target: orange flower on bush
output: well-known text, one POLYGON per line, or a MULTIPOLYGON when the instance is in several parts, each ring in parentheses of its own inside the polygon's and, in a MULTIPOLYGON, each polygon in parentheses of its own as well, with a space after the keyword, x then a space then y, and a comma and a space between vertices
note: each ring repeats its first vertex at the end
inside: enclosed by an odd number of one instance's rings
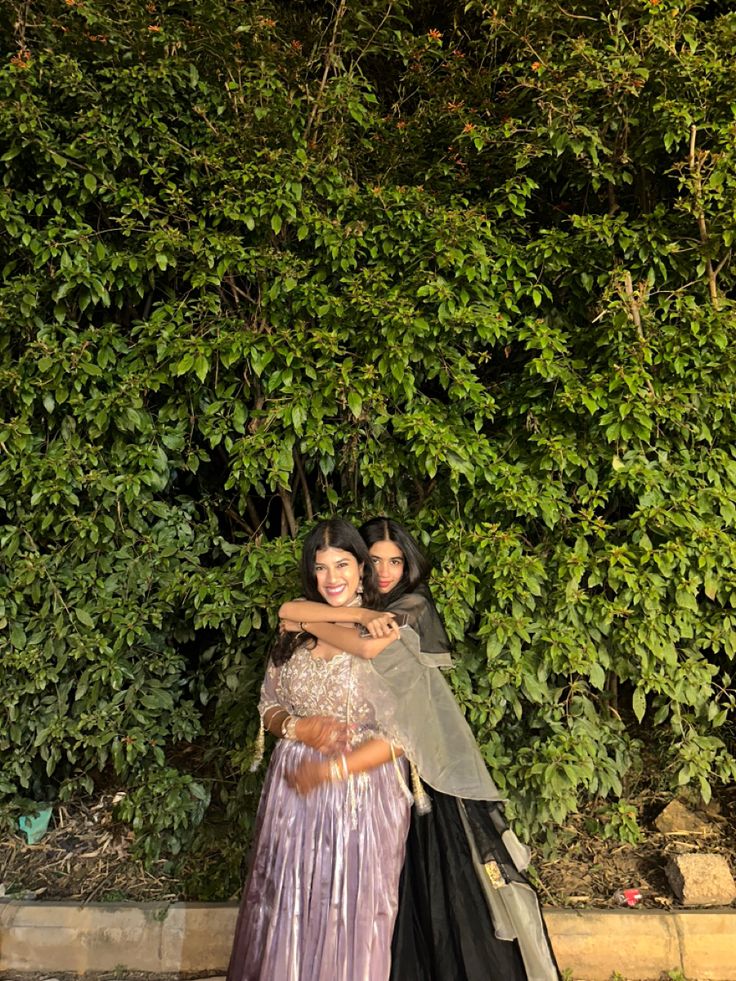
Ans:
POLYGON ((442 40, 443 35, 438 29, 433 28, 429 30, 427 35, 429 39, 440 41, 438 40, 442 40))
POLYGON ((471 133, 475 131, 475 126, 472 122, 467 122, 463 128, 463 133, 471 133))
POLYGON ((30 66, 31 58, 31 52, 27 49, 21 49, 17 54, 10 59, 11 64, 16 67, 25 69, 30 66))
POLYGON ((540 61, 536 61, 532 62, 531 67, 532 71, 538 72, 542 66, 540 61))
POLYGON ((161 31, 161 27, 158 25, 153 24, 148 26, 148 31, 153 33, 157 33, 161 31))

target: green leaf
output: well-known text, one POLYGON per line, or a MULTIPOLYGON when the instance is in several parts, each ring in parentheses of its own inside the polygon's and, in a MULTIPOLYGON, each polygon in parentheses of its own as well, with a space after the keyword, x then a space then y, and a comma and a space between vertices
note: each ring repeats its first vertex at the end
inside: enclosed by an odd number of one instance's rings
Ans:
POLYGON ((181 375, 186 373, 193 367, 194 361, 194 355, 191 353, 186 353, 177 364, 174 369, 174 375, 181 375))
POLYGON ((21 624, 16 623, 12 625, 10 632, 10 641, 14 648, 21 650, 25 648, 26 642, 26 634, 21 624))
POLYGON ((75 610, 76 615, 81 624, 89 628, 94 627, 94 621, 88 612, 83 608, 76 607, 75 610))
POLYGON ((603 668, 600 664, 596 663, 589 668, 589 677, 592 685, 599 690, 603 690, 605 686, 605 672, 603 668))
POLYGON ((644 692, 641 687, 637 687, 634 692, 632 702, 632 707, 635 715, 638 721, 642 721, 646 711, 646 697, 644 692))
POLYGON ((194 362, 194 369, 196 374, 201 382, 204 382, 209 369, 209 364, 206 358, 203 354, 198 354, 194 362))
POLYGON ((348 393, 347 399, 348 405, 354 417, 358 418, 362 411, 362 400, 356 391, 352 391, 348 393))

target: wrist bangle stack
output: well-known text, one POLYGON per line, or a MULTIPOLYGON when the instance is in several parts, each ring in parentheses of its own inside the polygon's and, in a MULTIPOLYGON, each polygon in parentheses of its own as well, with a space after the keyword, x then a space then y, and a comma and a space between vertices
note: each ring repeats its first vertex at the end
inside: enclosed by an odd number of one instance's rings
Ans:
POLYGON ((299 716, 289 715, 285 720, 282 725, 281 737, 293 741, 297 740, 296 730, 296 726, 299 720, 299 716))

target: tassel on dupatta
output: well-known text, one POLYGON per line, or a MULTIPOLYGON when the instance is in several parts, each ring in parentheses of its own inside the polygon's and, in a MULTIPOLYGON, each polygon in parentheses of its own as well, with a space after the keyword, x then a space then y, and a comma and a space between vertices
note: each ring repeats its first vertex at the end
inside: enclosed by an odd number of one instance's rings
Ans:
POLYGON ((254 772, 258 770, 263 760, 265 749, 265 729, 262 718, 260 718, 259 729, 254 746, 254 754, 249 768, 250 772, 254 772))
POLYGON ((418 814, 422 815, 430 812, 432 808, 431 801, 425 790, 420 778, 418 770, 415 764, 411 761, 410 766, 413 793, 414 805, 418 814))

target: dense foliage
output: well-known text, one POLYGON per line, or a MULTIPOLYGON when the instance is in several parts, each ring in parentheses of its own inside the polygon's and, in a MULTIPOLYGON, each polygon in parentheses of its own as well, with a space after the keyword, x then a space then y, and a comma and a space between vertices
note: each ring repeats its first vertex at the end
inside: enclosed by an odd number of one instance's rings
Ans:
POLYGON ((120 807, 150 855, 185 845, 206 810, 224 806, 232 841, 242 843, 257 799, 257 778, 248 775, 257 691, 279 601, 295 592, 294 556, 313 516, 394 513, 421 536, 436 565, 434 591, 459 654, 452 680, 520 826, 547 837, 583 797, 621 798, 637 769, 642 733, 655 747, 664 783, 693 785, 703 794, 735 777, 732 663, 736 649, 736 497, 733 233, 736 214, 736 14, 693 0, 426 3, 397 0, 325 3, 206 0, 34 0, 4 4, 0 26, 9 53, 0 69, 0 578, 1 792, 12 807, 117 782, 129 789, 120 807))

